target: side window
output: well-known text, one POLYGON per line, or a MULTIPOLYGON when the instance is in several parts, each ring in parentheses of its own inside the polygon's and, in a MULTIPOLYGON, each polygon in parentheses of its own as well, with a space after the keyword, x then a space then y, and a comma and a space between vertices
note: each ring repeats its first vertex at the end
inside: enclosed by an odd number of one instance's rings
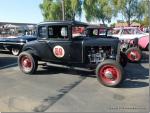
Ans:
POLYGON ((48 34, 49 36, 53 36, 53 29, 54 28, 50 27, 48 29, 48 34))
POLYGON ((40 26, 38 30, 39 32, 39 37, 42 38, 46 38, 47 37, 46 26, 41 26, 41 28, 40 26))
POLYGON ((68 39, 69 38, 68 35, 68 27, 66 26, 49 26, 48 29, 48 38, 51 39, 57 39, 55 40, 59 39, 57 40, 62 39, 68 39))
POLYGON ((122 34, 126 35, 131 34, 129 29, 124 29, 122 33, 122 34))

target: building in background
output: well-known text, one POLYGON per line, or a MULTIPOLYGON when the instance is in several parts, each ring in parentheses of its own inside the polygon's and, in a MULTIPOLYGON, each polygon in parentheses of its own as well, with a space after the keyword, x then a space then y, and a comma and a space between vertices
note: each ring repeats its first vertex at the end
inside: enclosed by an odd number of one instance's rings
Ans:
MULTIPOLYGON (((128 26, 127 22, 120 22, 118 21, 115 25, 115 27, 128 27, 128 26)), ((136 22, 133 22, 133 24, 132 22, 130 26, 133 27, 141 27, 141 24, 136 22)))
POLYGON ((6 22, 0 22, 0 37, 14 36, 23 35, 34 35, 36 32, 36 28, 37 24, 31 23, 20 23, 6 22))

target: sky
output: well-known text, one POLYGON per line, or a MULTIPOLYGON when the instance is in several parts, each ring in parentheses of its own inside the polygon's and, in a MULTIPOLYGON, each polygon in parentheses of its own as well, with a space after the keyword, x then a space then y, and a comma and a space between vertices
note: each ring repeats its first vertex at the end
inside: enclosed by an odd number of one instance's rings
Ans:
MULTIPOLYGON (((39 7, 39 4, 42 3, 43 0, 0 0, 0 22, 10 22, 27 23, 38 23, 43 21, 43 17, 41 11, 39 7)), ((82 22, 86 22, 86 20, 83 12, 81 19, 82 22)), ((112 21, 112 23, 116 21, 117 20, 113 18, 112 21)), ((90 22, 93 23, 100 23, 98 22, 90 22)))
POLYGON ((38 23, 42 21, 43 21, 43 19, 41 11, 39 7, 39 4, 43 1, 41 0, 0 0, 0 22, 11 22, 28 23, 38 23))

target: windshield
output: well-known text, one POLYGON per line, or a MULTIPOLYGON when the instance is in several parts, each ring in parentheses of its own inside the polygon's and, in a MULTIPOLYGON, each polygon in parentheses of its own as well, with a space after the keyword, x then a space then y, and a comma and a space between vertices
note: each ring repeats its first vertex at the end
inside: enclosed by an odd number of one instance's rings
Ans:
POLYGON ((81 36, 85 36, 85 29, 87 29, 83 26, 73 26, 72 29, 72 38, 80 37, 81 36))

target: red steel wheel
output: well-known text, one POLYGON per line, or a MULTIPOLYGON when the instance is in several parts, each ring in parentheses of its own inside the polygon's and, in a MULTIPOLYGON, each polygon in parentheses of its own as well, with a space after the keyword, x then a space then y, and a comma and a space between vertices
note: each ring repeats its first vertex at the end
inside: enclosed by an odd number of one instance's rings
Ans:
POLYGON ((21 60, 21 66, 24 71, 27 72, 31 70, 33 66, 31 59, 27 56, 23 55, 20 60, 21 60))
POLYGON ((118 85, 122 82, 123 78, 123 70, 120 64, 115 61, 111 60, 105 60, 105 61, 99 64, 96 69, 97 79, 98 77, 99 82, 106 86, 113 87, 117 86, 118 85))
POLYGON ((23 52, 19 55, 18 59, 18 63, 19 67, 21 70, 23 72, 27 74, 31 74, 35 73, 36 69, 37 71, 38 62, 36 58, 31 54, 27 52, 23 52))
POLYGON ((141 52, 138 48, 134 47, 133 48, 129 48, 126 53, 127 55, 128 60, 132 62, 139 62, 140 61, 142 57, 142 53, 141 52))
POLYGON ((114 66, 110 65, 105 65, 99 70, 99 74, 98 77, 99 75, 102 80, 103 81, 108 84, 112 84, 116 82, 119 78, 120 77, 120 73, 118 69, 114 66))

